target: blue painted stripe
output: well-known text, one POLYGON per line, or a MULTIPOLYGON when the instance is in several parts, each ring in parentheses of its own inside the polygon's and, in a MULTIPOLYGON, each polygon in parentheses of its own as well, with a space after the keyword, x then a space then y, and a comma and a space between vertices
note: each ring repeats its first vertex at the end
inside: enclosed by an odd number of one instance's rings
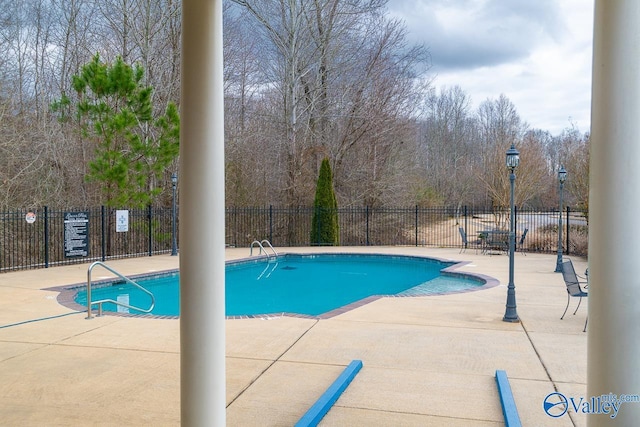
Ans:
POLYGON ((363 366, 362 360, 353 360, 343 371, 339 377, 334 382, 316 402, 303 416, 295 425, 295 427, 317 426, 320 421, 326 414, 337 400, 363 366))
POLYGON ((496 370, 496 374, 495 374, 505 422, 506 427, 521 427, 521 423, 507 376, 505 370, 496 370))

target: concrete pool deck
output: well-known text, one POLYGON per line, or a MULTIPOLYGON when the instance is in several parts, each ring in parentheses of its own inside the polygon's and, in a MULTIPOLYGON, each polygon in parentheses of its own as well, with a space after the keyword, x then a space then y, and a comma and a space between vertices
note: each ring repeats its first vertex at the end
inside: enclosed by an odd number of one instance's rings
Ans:
MULTIPOLYGON (((503 323, 508 277, 508 256, 477 254, 471 249, 459 255, 458 250, 415 247, 344 247, 336 248, 275 248, 280 252, 369 252, 427 256, 469 262, 458 271, 484 274, 498 279, 501 285, 477 292, 425 297, 383 298, 329 319, 275 317, 268 319, 232 319, 226 321, 227 426, 292 426, 354 358, 363 360, 363 368, 320 424, 326 426, 504 426, 495 378, 495 370, 506 370, 523 426, 586 426, 586 415, 573 412, 553 419, 543 411, 543 399, 555 390, 569 397, 586 397, 586 354, 587 334, 582 332, 588 307, 585 300, 575 316, 570 312, 560 321, 567 299, 562 275, 554 272, 557 256, 515 253, 515 276, 518 310, 522 323, 503 323)), ((179 357, 179 320, 105 316, 85 321, 85 313, 77 313, 57 303, 57 293, 46 288, 85 282, 88 264, 0 274, 0 423, 4 426, 134 425, 172 426, 180 423, 179 357)), ((110 261, 109 265, 126 275, 178 268, 178 257, 162 256, 110 261)), ((247 257, 250 249, 227 249, 227 259, 247 257)), ((579 273, 587 268, 584 259, 570 257, 579 273)), ((99 276, 107 270, 95 270, 94 279, 99 276)), ((570 311, 578 302, 572 298, 570 311)))

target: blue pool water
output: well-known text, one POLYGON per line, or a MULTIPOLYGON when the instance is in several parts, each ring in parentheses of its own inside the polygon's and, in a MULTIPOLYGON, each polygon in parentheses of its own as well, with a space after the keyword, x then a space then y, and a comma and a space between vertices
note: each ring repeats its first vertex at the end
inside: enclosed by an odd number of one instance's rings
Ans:
MULTIPOLYGON (((225 289, 226 297, 226 316, 235 316, 284 313, 293 313, 316 316, 374 295, 423 295, 465 291, 480 287, 485 283, 480 279, 457 275, 441 275, 441 270, 454 263, 417 257, 378 255, 323 254, 319 255, 283 255, 274 260, 267 261, 263 258, 227 264, 225 289)), ((179 273, 175 273, 135 280, 153 293, 156 299, 156 306, 151 314, 174 316, 179 315, 179 273)), ((117 283, 110 286, 96 287, 92 290, 92 301, 108 298, 144 308, 150 306, 150 297, 126 283, 117 283)), ((77 293, 75 300, 78 304, 86 305, 86 289, 77 293)), ((104 304, 104 310, 109 311, 127 310, 111 304, 104 304)))

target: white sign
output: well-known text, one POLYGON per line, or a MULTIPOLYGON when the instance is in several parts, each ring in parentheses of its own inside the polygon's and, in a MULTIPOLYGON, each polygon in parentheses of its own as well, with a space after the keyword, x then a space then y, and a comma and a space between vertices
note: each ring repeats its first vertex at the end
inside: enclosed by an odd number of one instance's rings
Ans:
POLYGON ((25 216, 25 218, 26 222, 30 224, 35 222, 36 220, 36 214, 33 212, 29 211, 25 216))
POLYGON ((128 232, 129 217, 129 213, 128 210, 116 210, 116 232, 128 232))

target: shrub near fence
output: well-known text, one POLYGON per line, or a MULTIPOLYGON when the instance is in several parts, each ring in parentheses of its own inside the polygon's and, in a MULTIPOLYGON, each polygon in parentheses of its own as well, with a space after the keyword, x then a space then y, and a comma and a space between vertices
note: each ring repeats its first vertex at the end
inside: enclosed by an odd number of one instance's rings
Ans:
MULTIPOLYGON (((125 232, 116 232, 116 210, 104 207, 57 210, 45 208, 31 211, 36 214, 33 224, 26 221, 27 210, 0 213, 0 272, 129 257, 146 256, 172 252, 172 208, 157 207, 128 210, 129 230, 125 232), (87 255, 70 257, 65 254, 65 214, 70 212, 86 212, 89 219, 87 229, 87 255)), ((368 246, 372 245, 446 247, 460 247, 462 242, 457 228, 463 227, 470 241, 478 238, 482 231, 496 229, 506 230, 508 226, 508 212, 501 210, 465 207, 397 208, 380 208, 359 207, 338 209, 340 228, 340 246, 368 246)), ((275 246, 285 247, 308 246, 314 243, 309 241, 314 207, 281 208, 270 206, 257 208, 226 208, 226 246, 249 247, 253 241, 267 239, 275 246)), ((558 210, 537 211, 517 209, 516 224, 518 238, 527 229, 527 236, 519 251, 554 253, 557 249, 558 210)), ((567 209, 563 214, 563 249, 565 254, 587 255, 588 228, 584 215, 567 209)))

